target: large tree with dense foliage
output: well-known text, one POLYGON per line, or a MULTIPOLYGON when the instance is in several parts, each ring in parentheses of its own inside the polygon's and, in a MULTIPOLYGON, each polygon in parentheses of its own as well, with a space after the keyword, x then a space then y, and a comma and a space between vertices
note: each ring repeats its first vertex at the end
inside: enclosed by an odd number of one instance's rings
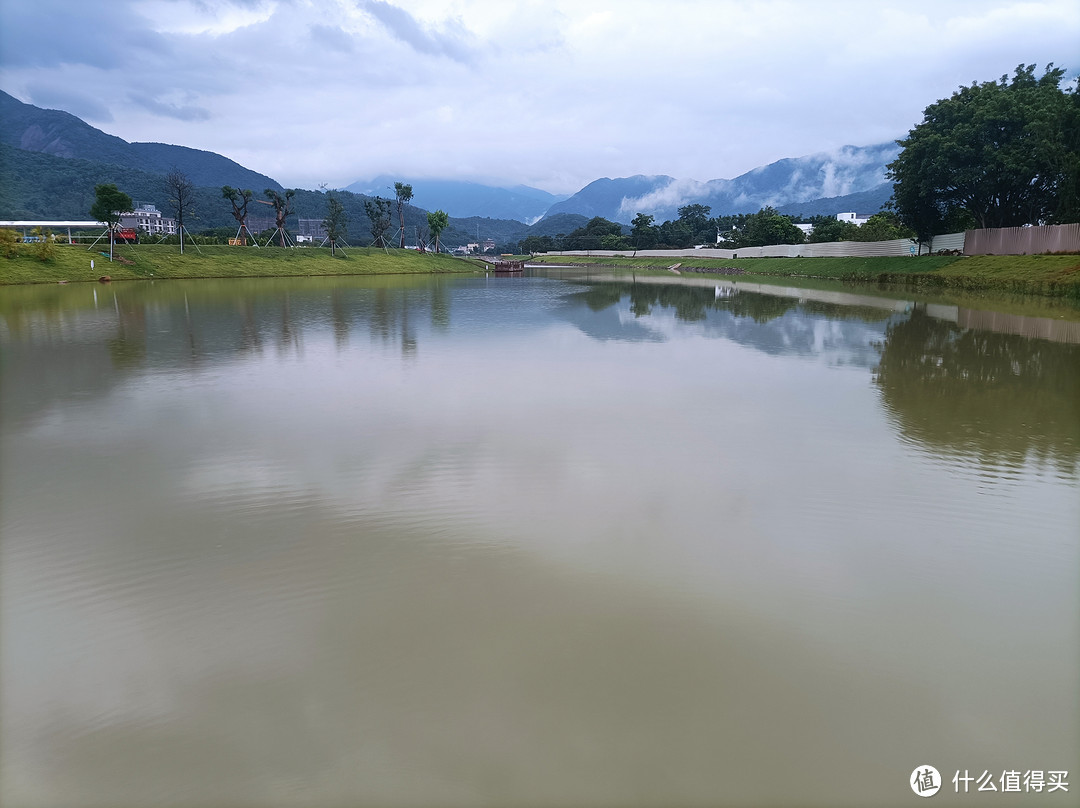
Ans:
POLYGON ((915 233, 909 228, 905 227, 896 214, 888 211, 880 211, 869 218, 865 224, 858 228, 854 240, 864 242, 871 242, 910 238, 915 238, 915 233))
POLYGON ((1040 78, 1035 76, 1035 65, 1018 65, 1013 78, 962 87, 951 96, 926 107, 923 121, 898 143, 903 150, 888 168, 894 183, 893 205, 903 223, 914 230, 922 242, 969 217, 979 227, 1003 227, 1076 219, 1080 189, 1080 111, 1077 86, 1061 87, 1065 71, 1050 64, 1040 78))
POLYGON ((89 211, 91 216, 108 226, 110 251, 109 252, 110 261, 113 261, 114 245, 114 231, 118 224, 122 213, 133 210, 133 201, 129 195, 119 190, 115 184, 97 184, 95 188, 95 200, 89 211))
POLYGON ((631 222, 631 238, 635 250, 655 247, 658 241, 658 230, 654 223, 654 216, 639 212, 631 222))
POLYGON ((821 215, 811 217, 810 221, 813 226, 808 241, 812 243, 822 243, 859 240, 859 227, 850 221, 839 220, 834 216, 821 215))
POLYGON ((766 206, 756 213, 745 217, 738 229, 730 231, 726 239, 725 246, 738 248, 740 247, 803 243, 805 239, 803 232, 792 222, 792 217, 783 215, 770 206, 766 206))
POLYGON ((564 238, 565 250, 590 250, 594 249, 615 250, 630 249, 628 244, 622 233, 622 225, 601 217, 593 217, 586 225, 571 232, 564 238))

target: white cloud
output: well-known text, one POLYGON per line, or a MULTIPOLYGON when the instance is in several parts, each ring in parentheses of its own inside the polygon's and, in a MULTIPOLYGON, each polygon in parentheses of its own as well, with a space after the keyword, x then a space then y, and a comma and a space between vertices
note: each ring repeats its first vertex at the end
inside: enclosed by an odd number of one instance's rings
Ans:
POLYGON ((84 96, 72 112, 94 111, 94 122, 127 139, 171 142, 220 152, 292 186, 345 185, 356 179, 391 173, 519 182, 568 193, 597 177, 660 174, 700 180, 734 176, 776 159, 896 139, 920 121, 923 108, 964 84, 995 79, 1021 63, 1056 63, 1080 70, 1080 8, 1073 0, 852 3, 736 2, 725 0, 496 2, 489 0, 175 0, 86 2, 40 0, 32 5, 0 2, 0 87, 24 99, 84 96))
POLYGON ((621 216, 634 216, 638 211, 647 210, 677 208, 692 202, 698 201, 708 193, 708 186, 704 183, 695 180, 681 179, 673 179, 661 188, 638 197, 625 197, 621 200, 619 211, 621 216))

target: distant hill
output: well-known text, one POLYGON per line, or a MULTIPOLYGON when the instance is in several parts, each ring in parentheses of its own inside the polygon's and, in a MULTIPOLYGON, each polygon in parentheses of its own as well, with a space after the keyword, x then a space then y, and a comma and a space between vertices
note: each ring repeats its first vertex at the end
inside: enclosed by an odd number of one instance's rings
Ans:
POLYGON ((563 213, 570 213, 582 215, 588 218, 599 216, 615 221, 628 223, 636 214, 631 212, 628 216, 620 212, 624 200, 631 198, 644 197, 677 182, 674 178, 664 175, 636 175, 626 178, 604 178, 593 181, 566 200, 553 205, 547 212, 546 216, 563 213))
MULTIPOLYGON (((0 143, 0 219, 87 219, 94 199, 94 185, 101 183, 114 183, 136 201, 154 204, 167 215, 171 215, 163 176, 134 168, 76 158, 64 158, 45 153, 26 151, 0 143)), ((556 216, 531 228, 521 221, 475 217, 452 218, 442 240, 449 248, 474 241, 478 230, 482 239, 492 238, 501 246, 515 243, 531 234, 540 235, 571 231, 586 221, 582 216, 556 216)), ((193 231, 219 227, 236 228, 230 204, 222 198, 220 185, 196 186, 190 226, 193 231)), ((347 242, 366 246, 371 240, 368 220, 362 203, 369 197, 339 190, 337 196, 345 208, 349 221, 347 242)), ((326 214, 326 198, 323 192, 297 189, 294 202, 297 218, 322 219, 326 214)), ((426 228, 426 210, 410 205, 405 212, 407 244, 415 244, 417 230, 426 228)), ((269 208, 256 203, 250 206, 251 224, 255 228, 267 225, 256 218, 269 219, 269 208)), ((297 221, 290 216, 289 224, 295 233, 297 221)), ((392 233, 397 233, 396 216, 392 233)))
POLYGON ((892 196, 893 183, 885 182, 869 190, 845 195, 791 203, 777 207, 778 212, 791 216, 808 217, 819 215, 831 216, 841 212, 852 212, 871 215, 878 212, 892 196))
MULTIPOLYGON (((526 186, 499 187, 452 180, 412 180, 414 200, 406 212, 407 241, 414 244, 416 231, 426 227, 426 211, 442 208, 452 217, 442 241, 451 246, 491 238, 502 248, 531 235, 566 235, 598 215, 627 225, 638 211, 652 214, 660 221, 677 217, 677 208, 694 202, 711 206, 712 215, 754 212, 769 204, 790 215, 829 215, 843 211, 874 214, 891 195, 891 184, 885 180, 885 166, 898 154, 894 143, 865 147, 847 146, 835 152, 780 160, 733 178, 702 182, 661 175, 595 179, 568 199, 526 186)), ((197 186, 194 229, 235 226, 228 204, 220 196, 221 185, 253 189, 259 197, 265 188, 282 189, 278 182, 215 153, 168 144, 131 143, 98 130, 67 112, 37 108, 0 91, 0 218, 82 218, 88 215, 95 183, 113 182, 139 202, 151 202, 165 213, 169 211, 162 175, 175 166, 186 173, 197 186)), ((338 192, 350 218, 350 241, 367 244, 370 240, 363 202, 369 194, 392 198, 395 178, 385 175, 338 192)), ((300 218, 321 219, 325 214, 325 196, 319 191, 298 190, 295 205, 300 218)), ((255 205, 252 212, 266 214, 265 206, 255 205)))
POLYGON ((165 174, 174 166, 185 173, 196 185, 213 186, 231 185, 260 192, 266 188, 281 189, 281 185, 271 178, 249 169, 219 154, 180 146, 157 143, 130 143, 93 127, 68 112, 44 109, 22 102, 0 90, 0 143, 26 151, 43 153, 57 157, 84 159, 154 174, 165 174))
MULTIPOLYGON (((882 196, 887 164, 898 154, 899 147, 891 143, 865 147, 846 146, 834 153, 784 159, 758 168, 730 180, 722 179, 705 182, 677 179, 663 175, 596 180, 566 200, 551 207, 548 213, 578 213, 589 217, 600 216, 628 224, 638 212, 650 213, 659 221, 676 218, 678 207, 696 203, 710 206, 712 215, 752 213, 767 205, 775 207, 802 204, 809 211, 813 202, 827 198, 835 199, 865 193, 870 195, 859 199, 858 210, 882 196)), ((852 202, 848 200, 841 209, 850 210, 852 202)), ((832 204, 822 204, 822 210, 832 204)), ((891 188, 884 199, 891 195, 891 188)))
POLYGON ((394 182, 404 182, 413 186, 413 203, 428 210, 442 209, 454 217, 483 217, 518 220, 529 224, 544 215, 552 205, 566 198, 527 186, 499 187, 464 181, 429 179, 405 179, 383 175, 369 181, 358 181, 346 186, 346 190, 371 196, 394 197, 394 182))

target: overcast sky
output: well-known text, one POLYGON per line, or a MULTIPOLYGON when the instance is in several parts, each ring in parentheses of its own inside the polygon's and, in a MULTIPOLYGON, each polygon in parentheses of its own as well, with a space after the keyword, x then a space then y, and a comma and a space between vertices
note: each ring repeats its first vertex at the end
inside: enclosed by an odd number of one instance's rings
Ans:
POLYGON ((37 106, 64 109, 128 141, 158 141, 217 151, 290 187, 335 187, 383 174, 532 184, 553 192, 573 192, 595 178, 659 173, 700 180, 727 178, 778 159, 894 140, 919 122, 925 107, 964 84, 995 79, 1022 63, 1064 65, 1074 77, 1080 69, 1080 1, 944 0, 897 2, 728 2, 724 0, 543 0, 32 0, 0 0, 0 88, 37 106))

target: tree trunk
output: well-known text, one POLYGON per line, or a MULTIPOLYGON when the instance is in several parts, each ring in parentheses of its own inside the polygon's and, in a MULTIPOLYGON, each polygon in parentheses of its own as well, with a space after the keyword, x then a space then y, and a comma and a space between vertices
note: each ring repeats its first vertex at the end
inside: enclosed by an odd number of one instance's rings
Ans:
POLYGON ((111 263, 113 261, 114 243, 114 238, 115 232, 110 226, 109 237, 109 243, 110 249, 109 253, 110 261, 111 263))

